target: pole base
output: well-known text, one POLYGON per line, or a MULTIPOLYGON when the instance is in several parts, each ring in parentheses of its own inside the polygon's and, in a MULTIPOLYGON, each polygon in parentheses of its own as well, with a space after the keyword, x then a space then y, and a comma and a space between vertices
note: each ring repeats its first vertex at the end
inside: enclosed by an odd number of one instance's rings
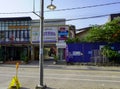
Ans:
POLYGON ((37 85, 35 89, 46 89, 47 88, 46 84, 45 86, 37 85))

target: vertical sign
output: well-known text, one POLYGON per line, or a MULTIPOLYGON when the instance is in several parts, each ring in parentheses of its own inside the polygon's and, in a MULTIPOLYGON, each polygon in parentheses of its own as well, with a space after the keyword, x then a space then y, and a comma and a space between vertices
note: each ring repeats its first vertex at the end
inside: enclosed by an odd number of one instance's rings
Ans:
POLYGON ((38 43, 39 41, 39 27, 36 27, 32 28, 32 43, 38 43))
POLYGON ((63 41, 67 39, 68 37, 68 33, 69 27, 67 26, 61 26, 60 28, 59 26, 58 33, 58 39, 59 41, 63 40, 63 41))

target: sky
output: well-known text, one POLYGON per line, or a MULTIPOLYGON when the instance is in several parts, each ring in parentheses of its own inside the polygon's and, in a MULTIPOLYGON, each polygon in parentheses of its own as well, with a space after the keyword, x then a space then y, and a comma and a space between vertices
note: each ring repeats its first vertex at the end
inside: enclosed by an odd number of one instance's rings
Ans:
MULTIPOLYGON (((103 15, 109 14, 120 13, 120 4, 120 0, 53 0, 53 4, 57 7, 56 10, 60 10, 62 11, 49 11, 47 8, 47 7, 51 2, 51 0, 44 0, 44 18, 47 19, 64 19, 68 20, 66 22, 67 25, 75 25, 76 29, 80 29, 85 27, 89 27, 89 26, 97 24, 100 25, 105 24, 108 20, 109 17, 108 16, 97 18, 86 19, 70 20, 71 19, 81 18, 88 17, 103 15), (79 9, 67 10, 61 10, 62 9, 75 8, 79 7, 83 7, 97 5, 109 3, 113 3, 115 2, 119 2, 118 4, 115 4, 103 6, 98 7, 86 8, 79 9), (48 11, 50 12, 47 12, 48 11), (71 21, 68 21, 69 20, 71 21)), ((29 16, 33 19, 39 19, 39 17, 32 13, 24 13, 20 14, 19 12, 32 12, 33 10, 33 0, 0 0, 0 18, 7 17, 17 17, 29 16), (18 13, 13 13, 16 12, 18 13)), ((35 12, 40 11, 40 0, 35 0, 35 12)))

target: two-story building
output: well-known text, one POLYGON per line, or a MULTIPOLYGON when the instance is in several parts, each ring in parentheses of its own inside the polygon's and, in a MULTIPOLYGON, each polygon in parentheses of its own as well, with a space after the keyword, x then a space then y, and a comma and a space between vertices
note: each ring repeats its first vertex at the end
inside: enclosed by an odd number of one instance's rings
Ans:
MULTIPOLYGON (((29 17, 12 17, 10 18, 0 18, 0 55, 0 61, 15 61, 17 60, 22 61, 25 56, 29 59, 27 60, 38 60, 39 58, 39 41, 40 43, 39 37, 40 29, 39 31, 40 24, 40 20, 33 20, 29 17)), ((65 20, 66 19, 48 19, 44 21, 43 37, 44 45, 44 59, 49 59, 53 57, 51 57, 52 53, 54 53, 58 55, 60 60, 66 59, 65 58, 65 50, 66 44, 65 40, 69 37, 75 37, 75 27, 73 26, 66 25, 65 20)))
POLYGON ((29 17, 15 17, 11 18, 0 18, 0 47, 1 45, 0 50, 0 60, 6 61, 11 60, 20 60, 22 56, 22 54, 23 54, 29 57, 30 55, 30 37, 31 21, 32 19, 29 17))
MULTIPOLYGON (((60 60, 64 60, 65 58, 65 52, 66 44, 65 40, 69 37, 75 37, 75 27, 73 26, 66 25, 65 20, 66 19, 48 19, 44 21, 43 37, 44 45, 44 59, 49 59, 53 58, 52 55, 53 54, 54 54, 58 55, 60 60)), ((31 53, 33 61, 34 60, 38 60, 39 58, 39 40, 40 42, 39 37, 39 30, 40 32, 39 27, 40 27, 39 20, 33 20, 32 23, 31 28, 32 26, 31 32, 32 36, 31 40, 32 39, 31 41, 32 45, 32 53, 31 53)))

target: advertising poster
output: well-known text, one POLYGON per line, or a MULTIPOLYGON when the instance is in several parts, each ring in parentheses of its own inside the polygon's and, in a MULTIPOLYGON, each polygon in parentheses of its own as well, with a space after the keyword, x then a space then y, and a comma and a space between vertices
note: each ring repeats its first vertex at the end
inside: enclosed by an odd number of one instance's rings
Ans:
POLYGON ((43 36, 44 34, 43 38, 44 42, 57 42, 57 27, 45 27, 44 29, 44 33, 43 36))
POLYGON ((59 26, 58 33, 58 38, 59 42, 61 40, 66 40, 68 37, 68 31, 69 27, 67 26, 61 26, 60 28, 59 26))
POLYGON ((33 43, 38 43, 39 41, 39 28, 38 27, 34 27, 32 30, 32 40, 31 38, 32 42, 33 43))
MULTIPOLYGON (((43 36, 43 41, 46 43, 57 42, 57 27, 44 27, 43 36)), ((32 43, 39 43, 40 39, 39 41, 39 27, 34 27, 32 30, 32 43)))

